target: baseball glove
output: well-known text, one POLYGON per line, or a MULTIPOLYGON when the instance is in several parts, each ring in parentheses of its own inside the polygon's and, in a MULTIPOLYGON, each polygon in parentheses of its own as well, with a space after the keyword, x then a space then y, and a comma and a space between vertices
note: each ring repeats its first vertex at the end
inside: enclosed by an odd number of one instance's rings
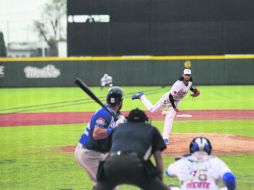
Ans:
POLYGON ((195 89, 191 95, 193 97, 198 97, 200 95, 200 91, 197 89, 195 89))

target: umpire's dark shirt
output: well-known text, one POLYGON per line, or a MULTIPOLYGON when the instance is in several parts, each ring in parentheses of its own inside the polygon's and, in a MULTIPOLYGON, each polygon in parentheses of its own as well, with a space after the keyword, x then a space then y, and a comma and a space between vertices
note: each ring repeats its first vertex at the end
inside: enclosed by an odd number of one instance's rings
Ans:
POLYGON ((149 124, 138 122, 130 122, 122 124, 121 124, 113 130, 109 140, 110 152, 124 151, 129 152, 135 152, 139 154, 139 155, 143 157, 149 149, 150 147, 151 151, 149 155, 149 156, 158 150, 163 151, 166 147, 166 146, 161 135, 157 128, 154 127, 149 124))

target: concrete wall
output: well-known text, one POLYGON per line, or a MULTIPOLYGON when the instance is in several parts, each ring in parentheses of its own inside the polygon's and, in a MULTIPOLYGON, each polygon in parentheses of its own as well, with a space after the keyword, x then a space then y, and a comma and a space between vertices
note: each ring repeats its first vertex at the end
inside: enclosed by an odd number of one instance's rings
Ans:
POLYGON ((253 46, 254 42, 254 0, 144 0, 132 1, 110 0, 68 0, 67 5, 68 27, 67 26, 68 52, 68 56, 136 55, 209 55, 240 54, 253 54, 254 50, 253 46), (103 18, 108 16, 108 19, 103 18))

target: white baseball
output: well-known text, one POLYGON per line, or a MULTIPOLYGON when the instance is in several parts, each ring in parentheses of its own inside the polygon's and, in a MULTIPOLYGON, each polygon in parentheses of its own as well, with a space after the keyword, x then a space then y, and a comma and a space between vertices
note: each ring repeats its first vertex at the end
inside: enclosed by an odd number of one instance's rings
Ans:
POLYGON ((165 110, 164 111, 163 109, 162 114, 164 117, 167 113, 167 111, 165 110))

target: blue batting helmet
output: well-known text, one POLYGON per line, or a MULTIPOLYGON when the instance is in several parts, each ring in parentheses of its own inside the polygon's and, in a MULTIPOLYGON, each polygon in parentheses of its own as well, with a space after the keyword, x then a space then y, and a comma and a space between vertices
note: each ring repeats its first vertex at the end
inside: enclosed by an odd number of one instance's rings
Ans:
POLYGON ((189 148, 190 152, 191 153, 195 153, 193 152, 200 151, 207 152, 208 155, 210 155, 212 151, 212 146, 209 140, 205 137, 197 137, 195 138, 191 141, 189 148))

